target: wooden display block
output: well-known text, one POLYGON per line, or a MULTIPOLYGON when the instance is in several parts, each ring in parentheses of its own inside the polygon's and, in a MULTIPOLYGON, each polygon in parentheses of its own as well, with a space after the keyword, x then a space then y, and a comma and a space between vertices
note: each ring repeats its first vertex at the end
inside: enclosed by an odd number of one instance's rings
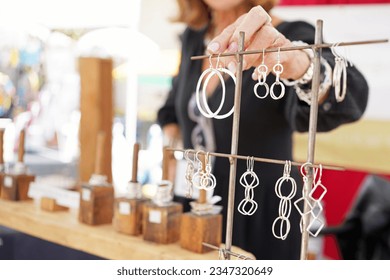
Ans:
POLYGON ((150 241, 161 244, 166 244, 173 243, 178 241, 180 237, 180 225, 181 215, 183 210, 183 206, 179 203, 173 202, 167 206, 157 206, 156 204, 149 202, 144 205, 143 226, 143 236, 144 240, 150 241))
POLYGON ((124 197, 120 197, 115 199, 114 208, 114 213, 113 226, 116 231, 126 234, 136 236, 142 234, 142 228, 143 208, 144 204, 149 200, 145 199, 132 199, 124 197))
POLYGON ((65 211, 69 209, 68 207, 65 207, 57 204, 55 199, 46 197, 41 197, 40 201, 40 205, 41 209, 47 211, 52 212, 61 211, 65 211))
POLYGON ((212 248, 206 247, 201 244, 204 242, 219 247, 221 243, 222 233, 222 214, 212 215, 198 215, 191 213, 186 213, 182 215, 181 221, 180 240, 180 246, 183 248, 193 252, 200 253, 205 253, 213 250, 212 248))
POLYGON ((83 184, 81 188, 80 198, 79 219, 80 222, 91 225, 98 225, 103 224, 112 223, 113 214, 114 194, 114 189, 112 185, 102 186, 97 186, 93 185, 83 184))
POLYGON ((17 201, 24 200, 29 200, 28 193, 30 183, 35 180, 35 176, 27 174, 4 174, 1 178, 0 183, 2 191, 1 192, 1 198, 7 200, 17 201))

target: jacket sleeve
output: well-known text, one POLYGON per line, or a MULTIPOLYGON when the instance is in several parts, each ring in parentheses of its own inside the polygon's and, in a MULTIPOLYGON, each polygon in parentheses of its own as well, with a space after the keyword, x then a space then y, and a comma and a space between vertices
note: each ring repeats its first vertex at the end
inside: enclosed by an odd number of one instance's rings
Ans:
POLYGON ((178 77, 176 75, 172 80, 172 86, 169 92, 166 100, 164 105, 158 110, 157 117, 157 121, 160 126, 163 127, 168 124, 173 123, 178 123, 175 107, 175 100, 178 77))
MULTIPOLYGON (((343 124, 352 122, 358 120, 363 114, 366 108, 368 100, 368 85, 364 77, 356 67, 352 66, 347 66, 347 91, 345 99, 341 102, 336 102, 333 85, 331 86, 329 94, 326 100, 318 107, 318 113, 317 132, 323 132, 331 130, 343 124)), ((309 124, 310 106, 299 99, 293 87, 288 87, 288 91, 284 111, 286 117, 292 129, 299 132, 304 132, 308 130, 309 124)), ((314 27, 307 23, 297 21, 297 25, 292 32, 288 32, 291 36, 287 36, 291 41, 300 40, 312 45, 315 32, 314 27)), ((333 54, 329 48, 322 48, 322 56, 333 69, 335 64, 333 54)))

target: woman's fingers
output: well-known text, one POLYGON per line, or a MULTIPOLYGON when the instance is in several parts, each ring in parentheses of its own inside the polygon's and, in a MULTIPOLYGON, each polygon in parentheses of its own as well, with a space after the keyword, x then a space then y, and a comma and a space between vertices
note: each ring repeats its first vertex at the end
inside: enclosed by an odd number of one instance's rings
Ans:
MULTIPOLYGON (((273 27, 270 25, 266 25, 261 28, 253 37, 253 39, 247 47, 246 51, 261 50, 283 46, 286 40, 284 36, 280 33, 273 27)), ((259 54, 247 55, 244 56, 244 64, 248 70, 251 66, 258 66, 263 60, 263 53, 257 53, 259 54)), ((276 57, 275 53, 266 53, 264 59, 265 65, 266 63, 269 67, 270 63, 271 63, 276 61, 276 57)))
POLYGON ((249 42, 253 41, 253 37, 257 32, 259 30, 265 25, 271 22, 271 19, 267 12, 260 6, 256 6, 249 11, 242 20, 237 26, 232 36, 230 44, 238 44, 239 38, 240 37, 239 32, 245 32, 245 43, 244 41, 245 48, 248 46, 249 42))
MULTIPOLYGON (((249 11, 248 13, 241 16, 231 25, 224 29, 224 31, 213 39, 209 44, 207 48, 209 53, 213 54, 227 52, 234 52, 238 51, 239 32, 245 32, 245 36, 244 49, 254 49, 260 45, 264 44, 262 36, 265 36, 268 45, 273 40, 275 40, 275 29, 270 24, 271 18, 261 6, 256 6, 249 11), (262 29, 266 26, 265 30, 262 29)), ((236 69, 236 62, 234 57, 226 57, 224 60, 229 70, 235 73, 236 69)), ((243 65, 244 69, 249 68, 258 59, 258 55, 254 56, 248 60, 244 60, 243 65)), ((264 47, 268 47, 265 44, 264 47)))
POLYGON ((223 32, 211 40, 207 48, 210 53, 220 53, 226 51, 230 52, 234 52, 238 50, 239 32, 245 32, 245 40, 246 44, 251 41, 254 34, 266 24, 270 23, 271 19, 270 17, 261 6, 257 6, 252 8, 248 13, 241 16, 232 24, 225 28, 223 32))
POLYGON ((219 53, 226 51, 230 43, 231 38, 238 25, 240 24, 243 19, 245 15, 240 16, 235 22, 224 29, 223 32, 214 38, 212 40, 208 45, 207 48, 208 52, 212 54, 219 53))

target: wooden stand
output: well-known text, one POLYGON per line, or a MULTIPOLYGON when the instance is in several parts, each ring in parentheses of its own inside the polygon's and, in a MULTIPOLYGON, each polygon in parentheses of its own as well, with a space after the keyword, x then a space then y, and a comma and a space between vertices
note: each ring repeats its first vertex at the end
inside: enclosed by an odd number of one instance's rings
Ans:
POLYGON ((166 244, 173 243, 178 241, 180 237, 180 221, 183 208, 181 204, 173 202, 171 205, 162 207, 155 204, 151 202, 145 204, 144 208, 143 227, 143 236, 144 240, 150 241, 161 244, 166 244))
MULTIPOLYGON (((177 242, 180 238, 180 227, 181 217, 183 210, 183 206, 179 203, 173 202, 169 202, 164 205, 159 205, 154 202, 145 203, 143 218, 143 236, 144 240, 155 242, 161 244, 167 244, 177 242)), ((163 151, 162 178, 162 182, 158 188, 169 188, 167 183, 172 184, 166 180, 168 177, 168 157, 169 157, 167 148, 165 147, 163 151)), ((171 187, 169 191, 172 191, 171 187)))
MULTIPOLYGON (((34 175, 22 173, 23 174, 13 173, 8 174, 4 173, 0 177, 1 198, 7 200, 19 201, 20 200, 26 200, 30 199, 28 196, 28 192, 30 183, 36 179, 34 175)), ((23 165, 24 152, 24 148, 25 130, 22 130, 19 139, 18 160, 17 164, 23 165)))
POLYGON ((103 224, 112 223, 113 214, 114 194, 114 190, 111 185, 105 186, 95 186, 86 184, 82 185, 80 201, 79 217, 79 221, 86 224, 91 225, 98 225, 103 224))
POLYGON ((183 213, 181 221, 180 242, 180 246, 183 248, 196 253, 205 253, 214 250, 209 247, 203 246, 203 242, 219 247, 221 243, 222 231, 222 214, 212 215, 202 215, 202 216, 192 213, 183 213))
POLYGON ((42 197, 40 200, 40 206, 42 210, 51 212, 64 211, 68 210, 69 208, 57 204, 55 199, 46 197, 42 197))
POLYGON ((148 201, 147 199, 131 199, 124 197, 119 198, 115 199, 114 210, 114 216, 113 223, 114 229, 118 232, 130 235, 136 236, 142 234, 142 225, 143 211, 144 203, 148 201))
POLYGON ((128 185, 129 188, 127 196, 121 197, 115 199, 114 210, 114 214, 113 225, 115 230, 121 233, 136 236, 142 233, 143 204, 149 200, 142 198, 142 194, 138 188, 140 188, 139 184, 137 180, 138 160, 139 144, 135 142, 133 150, 132 178, 128 185))
POLYGON ((112 75, 113 63, 112 59, 107 59, 91 57, 79 57, 80 86, 80 110, 81 114, 79 134, 80 144, 79 171, 81 183, 89 180, 95 171, 94 167, 97 161, 96 157, 97 143, 97 136, 101 131, 105 132, 106 137, 104 151, 106 151, 105 160, 102 164, 102 171, 107 177, 107 182, 112 183, 112 159, 111 155, 112 141, 112 125, 114 116, 113 101, 113 92, 112 75))
POLYGON ((112 223, 114 198, 114 190, 113 186, 105 181, 106 176, 102 175, 102 164, 104 161, 104 146, 105 134, 103 132, 98 134, 97 147, 97 152, 95 168, 95 173, 88 184, 82 184, 80 198, 79 221, 91 225, 97 225, 109 223, 112 223), (95 178, 104 180, 96 180, 93 182, 95 178))
MULTIPOLYGON (((203 243, 207 243, 214 246, 219 247, 221 243, 222 235, 222 214, 207 214, 203 215, 190 212, 182 215, 181 223, 180 236, 180 246, 183 248, 193 252, 200 253, 205 253, 214 250, 209 247, 203 246, 203 243)), ((207 194, 205 189, 199 190, 199 195, 198 204, 203 205, 207 203, 207 194)), ((205 165, 204 156, 201 157, 202 162, 202 166, 205 170, 205 165)))
POLYGON ((28 193, 30 183, 35 180, 35 176, 26 174, 15 175, 13 174, 4 174, 1 183, 2 187, 1 196, 2 199, 9 200, 17 201, 24 200, 29 200, 28 193))

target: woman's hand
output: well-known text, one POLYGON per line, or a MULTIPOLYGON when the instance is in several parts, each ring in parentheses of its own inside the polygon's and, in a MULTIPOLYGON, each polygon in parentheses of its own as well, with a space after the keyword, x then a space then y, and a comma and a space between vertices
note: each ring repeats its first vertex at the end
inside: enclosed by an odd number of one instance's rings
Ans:
MULTIPOLYGON (((290 47, 294 45, 282 34, 275 29, 271 23, 271 18, 267 12, 260 6, 256 6, 247 13, 241 16, 232 24, 225 28, 223 32, 211 40, 207 48, 210 54, 216 54, 226 52, 238 52, 239 32, 245 32, 244 51, 268 49, 266 48, 290 47)), ((307 70, 310 64, 310 57, 303 51, 288 51, 280 53, 280 62, 285 68, 280 78, 295 80, 301 78, 307 70)), ((262 63, 263 59, 262 53, 257 54, 244 55, 243 60, 243 69, 245 70, 252 67, 256 67, 262 63)), ((273 66, 277 63, 278 55, 277 51, 272 53, 265 53, 264 62, 267 66, 269 72, 272 71, 273 66)), ((236 69, 236 61, 234 56, 224 57, 224 64, 228 65, 228 69, 235 73, 236 69)), ((257 79, 257 75, 255 71, 252 78, 257 79)))

